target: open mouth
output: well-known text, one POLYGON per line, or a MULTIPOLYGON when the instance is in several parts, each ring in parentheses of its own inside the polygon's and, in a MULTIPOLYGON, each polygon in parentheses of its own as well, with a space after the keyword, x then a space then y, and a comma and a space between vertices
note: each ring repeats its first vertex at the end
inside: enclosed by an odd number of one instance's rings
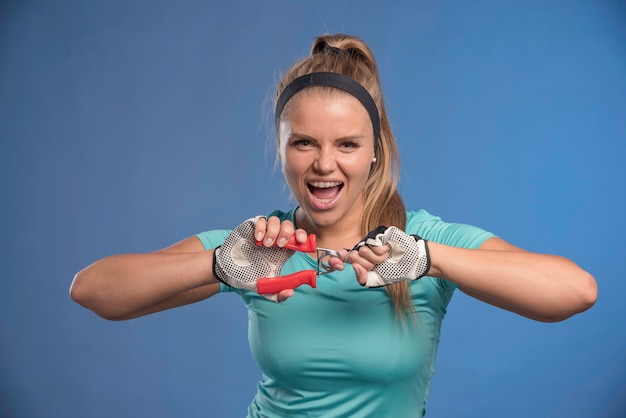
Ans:
POLYGON ((343 182, 311 182, 307 183, 307 187, 310 193, 315 199, 321 203, 329 203, 333 201, 339 194, 343 186, 343 182))

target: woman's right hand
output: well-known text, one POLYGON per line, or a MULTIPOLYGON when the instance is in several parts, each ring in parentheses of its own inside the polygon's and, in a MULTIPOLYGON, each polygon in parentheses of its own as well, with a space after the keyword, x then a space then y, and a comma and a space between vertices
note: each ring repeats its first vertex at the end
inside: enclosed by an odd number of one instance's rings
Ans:
MULTIPOLYGON (((288 220, 281 222, 278 217, 273 216, 268 218, 261 217, 256 220, 255 227, 255 240, 263 243, 263 246, 270 247, 276 243, 277 246, 282 248, 291 238, 295 234, 297 243, 302 243, 306 242, 308 235, 304 229, 296 229, 293 223, 288 220)), ((286 289, 275 295, 278 302, 283 302, 294 295, 294 289, 286 289)))
MULTIPOLYGON (((232 231, 221 246, 215 249, 215 259, 213 271, 216 278, 229 286, 257 292, 257 282, 260 277, 269 278, 279 276, 282 267, 295 251, 291 249, 283 248, 291 238, 295 235, 297 243, 306 243, 307 235, 303 229, 295 230, 292 221, 281 221, 276 217, 257 217, 246 220, 232 231), (262 245, 257 245, 258 241, 262 245)), ((271 300, 282 302, 293 295, 293 289, 286 289, 277 294, 269 295, 262 295, 271 300)))

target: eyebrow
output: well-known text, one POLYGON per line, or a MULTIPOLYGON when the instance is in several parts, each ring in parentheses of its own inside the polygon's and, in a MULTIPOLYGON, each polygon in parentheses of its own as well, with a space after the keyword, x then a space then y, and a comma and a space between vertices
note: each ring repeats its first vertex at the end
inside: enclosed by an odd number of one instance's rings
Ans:
MULTIPOLYGON (((315 141, 318 141, 318 139, 305 134, 302 134, 295 132, 288 135, 288 138, 291 139, 295 138, 304 139, 315 141)), ((334 141, 337 142, 339 141, 354 140, 364 139, 366 137, 364 135, 358 134, 356 135, 350 135, 343 137, 335 138, 334 141)))

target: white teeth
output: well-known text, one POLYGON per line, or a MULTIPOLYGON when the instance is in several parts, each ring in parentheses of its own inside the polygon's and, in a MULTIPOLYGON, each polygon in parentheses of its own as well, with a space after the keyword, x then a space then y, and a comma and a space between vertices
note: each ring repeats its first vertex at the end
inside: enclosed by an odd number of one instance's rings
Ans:
POLYGON ((309 184, 314 187, 319 188, 329 188, 338 186, 343 183, 339 182, 310 182, 309 184))

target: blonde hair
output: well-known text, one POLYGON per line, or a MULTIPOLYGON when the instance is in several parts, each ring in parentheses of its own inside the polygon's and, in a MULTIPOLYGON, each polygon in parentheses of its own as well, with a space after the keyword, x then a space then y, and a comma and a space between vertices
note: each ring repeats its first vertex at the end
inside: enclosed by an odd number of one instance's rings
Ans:
MULTIPOLYGON (((369 93, 376 104, 380 119, 380 134, 375 146, 375 155, 376 161, 371 167, 369 176, 364 190, 365 204, 361 221, 361 231, 363 236, 380 225, 395 226, 404 230, 406 223, 406 212, 404 204, 397 190, 400 163, 396 141, 391 129, 385 108, 376 61, 372 52, 365 42, 356 37, 341 34, 319 36, 314 40, 310 55, 294 63, 284 75, 277 86, 275 100, 290 82, 301 76, 315 72, 332 72, 341 74, 351 78, 363 86, 369 93)), ((401 316, 414 311, 407 280, 385 287, 393 303, 396 313, 401 316)), ((323 87, 315 86, 319 89, 332 89, 332 87, 323 87)))

